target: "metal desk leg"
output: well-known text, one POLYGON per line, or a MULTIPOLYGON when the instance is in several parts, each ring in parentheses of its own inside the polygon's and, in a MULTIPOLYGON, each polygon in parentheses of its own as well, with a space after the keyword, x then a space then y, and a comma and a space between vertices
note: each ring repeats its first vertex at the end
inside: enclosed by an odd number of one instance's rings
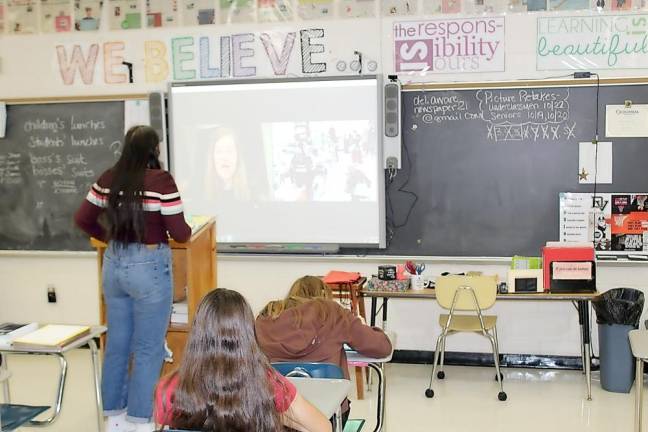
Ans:
POLYGON ((335 423, 336 423, 335 427, 335 431, 338 432, 343 432, 342 421, 342 414, 341 407, 339 407, 335 415, 335 423))
POLYGON ((373 432, 379 432, 383 430, 383 425, 385 414, 385 389, 386 385, 385 380, 382 364, 370 363, 369 362, 368 367, 372 369, 376 372, 378 379, 377 411, 377 416, 376 425, 373 432))
POLYGON ((92 338, 88 343, 91 351, 91 355, 92 359, 94 376, 95 392, 96 403, 97 413, 97 420, 98 432, 103 432, 104 425, 103 418, 103 410, 101 390, 101 379, 99 363, 99 354, 97 346, 94 340, 92 338))
MULTIPOLYGON (((51 355, 58 358, 60 367, 60 373, 54 412, 50 417, 44 420, 33 420, 28 424, 39 427, 47 426, 53 423, 58 417, 61 411, 67 373, 67 361, 63 355, 59 353, 48 353, 44 355, 51 355)), ((31 353, 32 355, 37 353, 31 353)))
POLYGON ((383 300, 382 315, 382 319, 383 319, 382 323, 382 327, 383 331, 386 330, 387 324, 387 314, 388 308, 387 310, 388 303, 388 299, 386 296, 383 300))
POLYGON ((591 335, 589 323, 589 306, 588 301, 578 301, 579 319, 583 324, 582 348, 584 352, 585 364, 584 364, 587 388, 587 400, 592 400, 591 393, 591 362, 590 353, 591 335))
MULTIPOLYGON (((4 402, 6 403, 10 403, 11 401, 10 388, 9 384, 9 380, 8 379, 3 382, 3 392, 4 402)), ((1 361, 0 369, 5 370, 3 371, 8 372, 7 357, 7 356, 1 353, 0 354, 0 363, 1 361)))
POLYGON ((634 428, 635 432, 641 432, 642 428, 642 407, 643 385, 643 360, 639 358, 636 359, 635 384, 635 426, 634 428))
POLYGON ((375 297, 371 297, 371 312, 370 323, 372 327, 375 326, 376 316, 377 302, 377 298, 375 297))

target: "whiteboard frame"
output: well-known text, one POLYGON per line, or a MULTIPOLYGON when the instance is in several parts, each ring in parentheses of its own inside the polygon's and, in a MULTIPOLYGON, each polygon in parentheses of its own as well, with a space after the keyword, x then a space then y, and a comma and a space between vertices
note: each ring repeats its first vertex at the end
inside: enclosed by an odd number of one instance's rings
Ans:
POLYGON ((295 77, 264 79, 232 79, 208 80, 169 81, 167 92, 168 104, 167 108, 168 120, 167 128, 168 144, 168 162, 167 169, 175 176, 173 164, 174 156, 174 144, 173 88, 182 87, 223 85, 250 84, 268 84, 302 82, 335 81, 350 81, 375 80, 377 88, 377 117, 376 121, 377 151, 377 176, 379 220, 379 244, 339 243, 343 247, 375 248, 382 249, 387 248, 386 233, 386 196, 384 170, 382 164, 384 129, 383 115, 384 111, 384 87, 382 75, 374 74, 369 75, 320 76, 314 77, 295 77))

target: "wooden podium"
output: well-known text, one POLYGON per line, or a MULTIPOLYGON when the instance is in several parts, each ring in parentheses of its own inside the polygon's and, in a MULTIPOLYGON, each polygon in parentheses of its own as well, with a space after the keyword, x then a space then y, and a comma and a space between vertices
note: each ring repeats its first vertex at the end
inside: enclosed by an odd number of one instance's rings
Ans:
MULTIPOLYGON (((164 363, 163 375, 178 367, 181 361, 191 324, 197 307, 202 298, 210 291, 217 287, 216 252, 216 244, 215 223, 214 219, 210 219, 207 223, 195 231, 188 242, 180 243, 170 240, 169 245, 172 251, 174 302, 182 300, 186 298, 188 306, 188 324, 170 323, 167 335, 167 342, 173 353, 174 363, 164 363)), ((103 300, 102 273, 103 257, 107 244, 92 237, 91 244, 99 251, 97 256, 99 276, 100 314, 101 324, 105 326, 106 320, 105 304, 103 300)))

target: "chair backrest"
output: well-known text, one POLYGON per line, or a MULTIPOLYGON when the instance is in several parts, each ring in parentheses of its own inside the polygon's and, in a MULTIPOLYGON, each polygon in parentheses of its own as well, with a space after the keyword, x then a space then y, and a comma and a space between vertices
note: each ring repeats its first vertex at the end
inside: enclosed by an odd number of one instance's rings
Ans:
POLYGON ((343 379, 344 375, 342 369, 337 365, 329 363, 303 362, 276 362, 271 364, 281 375, 289 377, 320 378, 343 379))
POLYGON ((440 306, 446 309, 451 309, 456 296, 455 310, 460 311, 472 311, 477 310, 475 303, 475 298, 480 309, 484 310, 490 308, 495 302, 497 294, 497 276, 472 276, 451 275, 447 276, 441 276, 436 279, 435 286, 436 297, 440 306), (460 289, 465 287, 469 287, 472 289, 460 289))

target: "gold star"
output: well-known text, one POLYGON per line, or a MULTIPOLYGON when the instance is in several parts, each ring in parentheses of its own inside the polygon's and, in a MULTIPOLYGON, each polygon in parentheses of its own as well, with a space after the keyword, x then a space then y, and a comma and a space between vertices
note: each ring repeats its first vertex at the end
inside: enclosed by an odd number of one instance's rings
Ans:
POLYGON ((589 175, 590 174, 585 171, 585 168, 582 168, 582 171, 578 174, 579 176, 579 180, 587 180, 589 175))

